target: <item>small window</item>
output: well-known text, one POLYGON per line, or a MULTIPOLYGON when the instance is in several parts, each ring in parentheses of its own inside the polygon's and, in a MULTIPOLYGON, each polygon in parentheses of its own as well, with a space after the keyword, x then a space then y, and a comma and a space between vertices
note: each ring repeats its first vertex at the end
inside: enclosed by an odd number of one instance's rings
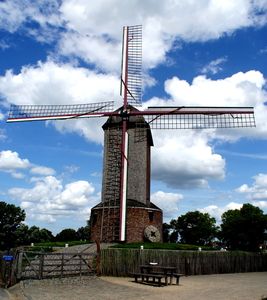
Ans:
POLYGON ((151 211, 149 211, 149 218, 150 222, 152 222, 154 217, 154 213, 151 211))
POLYGON ((93 227, 96 223, 97 219, 97 214, 93 214, 93 223, 92 221, 93 225, 92 223, 93 227))

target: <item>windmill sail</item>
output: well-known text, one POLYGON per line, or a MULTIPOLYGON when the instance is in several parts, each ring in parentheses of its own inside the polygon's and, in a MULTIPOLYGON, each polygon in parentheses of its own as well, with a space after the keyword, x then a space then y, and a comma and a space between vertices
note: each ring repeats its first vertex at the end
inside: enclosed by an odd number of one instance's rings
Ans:
POLYGON ((94 117, 98 117, 103 116, 109 112, 114 111, 114 101, 109 102, 95 103, 82 104, 68 105, 11 105, 9 115, 7 122, 37 121, 50 120, 62 120, 71 118, 94 117))
POLYGON ((148 107, 148 109, 143 112, 146 120, 152 129, 210 129, 231 128, 256 127, 253 107, 148 107))
POLYGON ((121 90, 120 94, 124 99, 125 109, 127 104, 135 106, 142 106, 142 28, 141 24, 136 26, 124 27, 123 32, 122 62, 121 71, 121 90))

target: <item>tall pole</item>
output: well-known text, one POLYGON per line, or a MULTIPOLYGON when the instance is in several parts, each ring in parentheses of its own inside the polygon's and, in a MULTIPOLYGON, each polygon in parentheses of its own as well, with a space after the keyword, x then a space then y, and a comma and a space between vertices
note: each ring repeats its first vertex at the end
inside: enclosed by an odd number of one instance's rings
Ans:
MULTIPOLYGON (((127 123, 127 118, 122 117, 122 143, 121 166, 121 174, 120 197, 120 212, 119 241, 126 241, 126 213, 127 191, 127 174, 128 164, 127 160, 128 150, 128 146, 127 123)), ((128 62, 128 42, 129 40, 128 27, 124 27, 123 36, 123 45, 122 76, 121 81, 122 79, 121 87, 122 85, 123 107, 123 115, 127 110, 127 84, 128 62)))

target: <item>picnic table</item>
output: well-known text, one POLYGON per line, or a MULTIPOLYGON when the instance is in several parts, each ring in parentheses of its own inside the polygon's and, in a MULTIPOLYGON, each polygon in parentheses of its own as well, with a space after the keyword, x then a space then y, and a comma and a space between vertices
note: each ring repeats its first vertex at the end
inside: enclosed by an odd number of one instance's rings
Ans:
POLYGON ((149 264, 147 265, 141 265, 139 266, 140 270, 140 272, 134 273, 129 273, 135 277, 135 281, 138 282, 138 278, 140 277, 142 281, 142 282, 146 280, 148 282, 149 282, 149 278, 152 278, 154 284, 156 279, 158 280, 158 285, 161 286, 161 279, 163 278, 165 279, 165 283, 166 285, 170 284, 171 286, 173 283, 173 278, 176 278, 176 284, 179 285, 179 278, 185 274, 182 274, 176 273, 178 267, 164 266, 149 264), (170 279, 168 284, 168 277, 170 279))

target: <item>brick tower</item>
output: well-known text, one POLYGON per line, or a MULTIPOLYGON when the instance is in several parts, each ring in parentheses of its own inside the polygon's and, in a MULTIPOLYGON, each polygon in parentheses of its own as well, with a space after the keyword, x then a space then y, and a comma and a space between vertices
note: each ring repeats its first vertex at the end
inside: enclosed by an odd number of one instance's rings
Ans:
MULTIPOLYGON (((152 203, 150 201, 150 149, 153 143, 150 127, 141 115, 136 116, 132 115, 127 120, 128 146, 128 176, 126 210, 126 242, 142 242, 146 240, 155 241, 162 241, 162 210, 152 203)), ((122 122, 123 116, 111 116, 103 126, 104 134, 104 148, 103 169, 102 192, 102 201, 91 210, 91 240, 99 239, 100 241, 107 242, 118 241, 119 236, 120 199, 121 177, 121 155, 124 155, 120 146, 122 141, 122 122)), ((138 111, 132 106, 128 105, 127 109, 131 111, 138 111)))

